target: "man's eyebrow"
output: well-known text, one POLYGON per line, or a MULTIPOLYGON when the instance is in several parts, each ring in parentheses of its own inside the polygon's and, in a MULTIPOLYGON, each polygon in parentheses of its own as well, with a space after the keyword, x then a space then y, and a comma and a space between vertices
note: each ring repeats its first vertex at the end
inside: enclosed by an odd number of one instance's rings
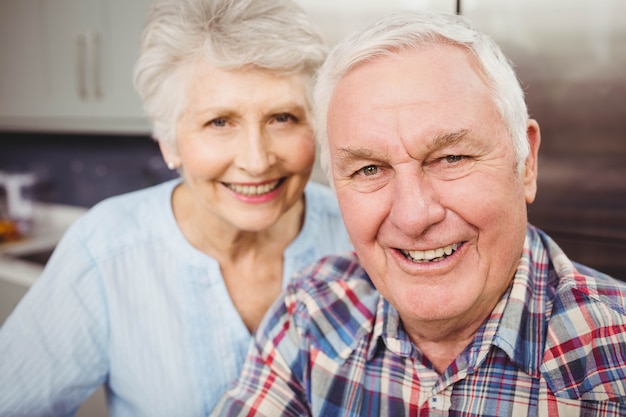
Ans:
MULTIPOLYGON (((335 154, 338 159, 346 161, 353 160, 384 160, 388 155, 373 152, 372 149, 364 147, 337 147, 335 150, 335 154)), ((440 149, 448 146, 452 146, 460 142, 464 139, 468 137, 469 131, 468 129, 463 129, 453 132, 449 132, 438 134, 431 138, 427 145, 430 150, 440 149)))
POLYGON ((432 150, 439 149, 449 146, 452 146, 458 143, 468 136, 469 130, 467 129, 462 129, 455 132, 449 132, 441 134, 435 135, 432 139, 428 144, 428 148, 432 150))
POLYGON ((338 147, 335 151, 338 159, 345 160, 351 160, 374 159, 379 160, 385 156, 378 153, 374 153, 371 149, 363 147, 338 147))

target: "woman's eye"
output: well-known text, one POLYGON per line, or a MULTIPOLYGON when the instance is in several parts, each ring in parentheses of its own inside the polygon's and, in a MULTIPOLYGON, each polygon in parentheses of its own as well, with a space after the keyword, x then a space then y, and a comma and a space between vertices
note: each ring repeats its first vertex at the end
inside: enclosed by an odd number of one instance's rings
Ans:
POLYGON ((216 118, 207 122, 207 126, 212 125, 210 126, 221 127, 225 127, 227 124, 227 120, 224 118, 216 118))
POLYGON ((283 113, 276 116, 276 121, 280 123, 293 122, 297 121, 297 118, 291 114, 287 113, 283 113))
POLYGON ((374 175, 378 173, 378 167, 373 165, 371 165, 363 168, 356 172, 365 176, 370 176, 374 175))

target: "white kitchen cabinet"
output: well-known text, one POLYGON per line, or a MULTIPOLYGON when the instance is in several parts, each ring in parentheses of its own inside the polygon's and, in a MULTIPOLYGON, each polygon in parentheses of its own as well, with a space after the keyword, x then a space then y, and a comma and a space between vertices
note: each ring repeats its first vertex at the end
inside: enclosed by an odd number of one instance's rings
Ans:
MULTIPOLYGON (((144 117, 139 98, 132 86, 132 71, 137 57, 141 30, 151 0, 0 0, 0 130, 15 130, 98 133, 150 133, 149 121, 144 117)), ((357 28, 379 16, 392 10, 409 9, 426 9, 455 13, 456 0, 346 0, 339 2, 332 0, 298 0, 318 23, 327 41, 332 44, 357 28)))
POLYGON ((139 98, 132 85, 132 71, 137 58, 141 31, 151 0, 30 0, 8 1, 0 1, 0 129, 9 130, 148 133, 149 124, 143 113, 139 98))

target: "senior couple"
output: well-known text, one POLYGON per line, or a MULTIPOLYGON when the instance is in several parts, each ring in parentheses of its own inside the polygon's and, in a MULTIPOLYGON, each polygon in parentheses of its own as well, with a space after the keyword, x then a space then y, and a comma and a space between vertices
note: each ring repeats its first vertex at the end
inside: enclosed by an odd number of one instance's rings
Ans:
POLYGON ((99 384, 105 384, 111 416, 344 416, 626 416, 626 284, 570 260, 550 237, 527 222, 527 205, 535 200, 540 132, 537 122, 529 118, 522 89, 510 64, 492 40, 455 15, 406 12, 390 14, 336 46, 327 57, 320 37, 300 9, 286 0, 164 0, 154 4, 146 25, 135 80, 166 162, 181 173, 180 179, 101 203, 69 230, 40 279, 0 330, 0 415, 70 415, 99 384), (314 159, 313 129, 319 142, 321 161, 335 194, 318 184, 308 183, 314 159))

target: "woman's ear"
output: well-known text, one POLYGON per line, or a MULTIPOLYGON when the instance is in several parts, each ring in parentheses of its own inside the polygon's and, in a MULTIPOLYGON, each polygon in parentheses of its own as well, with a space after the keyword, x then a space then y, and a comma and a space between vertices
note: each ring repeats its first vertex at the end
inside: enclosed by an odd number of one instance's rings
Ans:
POLYGON ((538 153, 540 146, 541 139, 540 134, 540 129, 537 121, 533 119, 529 119, 527 125, 527 139, 529 143, 530 151, 526 159, 523 179, 527 204, 532 203, 535 199, 537 188, 538 166, 538 153))
POLYGON ((179 168, 181 164, 177 149, 176 148, 175 143, 165 143, 160 140, 158 142, 161 153, 166 164, 169 170, 173 170, 179 168))

